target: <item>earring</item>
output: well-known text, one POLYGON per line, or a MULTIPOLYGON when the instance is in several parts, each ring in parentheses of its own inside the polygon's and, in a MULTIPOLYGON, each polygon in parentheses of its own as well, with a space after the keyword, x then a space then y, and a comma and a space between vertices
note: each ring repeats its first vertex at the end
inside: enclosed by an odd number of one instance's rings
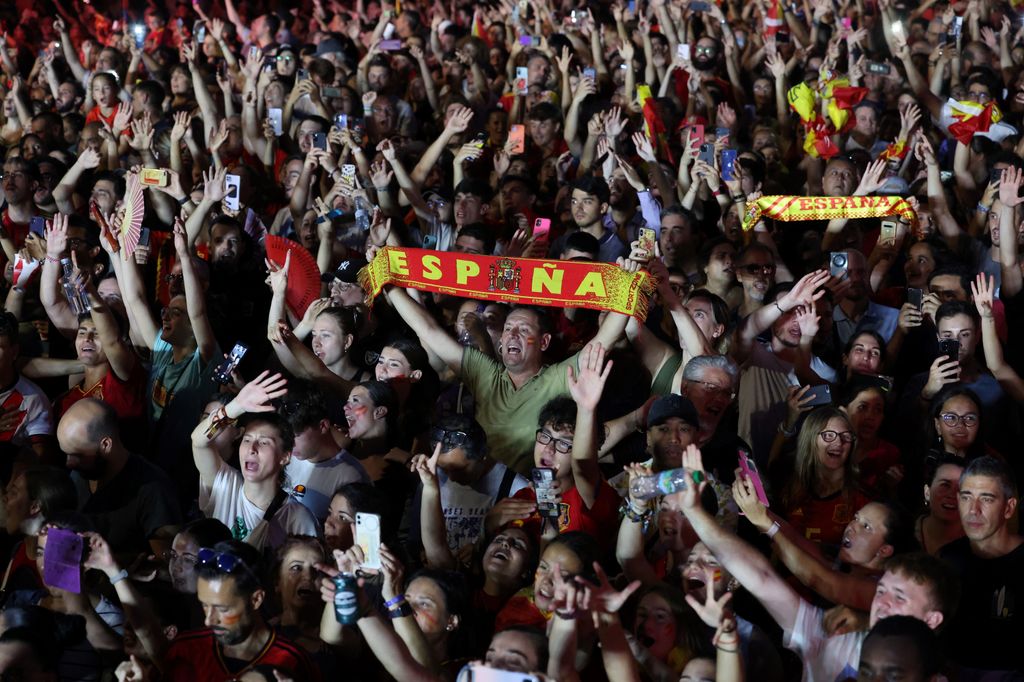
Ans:
POLYGON ((454 631, 455 628, 453 624, 449 623, 446 627, 446 631, 450 632, 454 631))

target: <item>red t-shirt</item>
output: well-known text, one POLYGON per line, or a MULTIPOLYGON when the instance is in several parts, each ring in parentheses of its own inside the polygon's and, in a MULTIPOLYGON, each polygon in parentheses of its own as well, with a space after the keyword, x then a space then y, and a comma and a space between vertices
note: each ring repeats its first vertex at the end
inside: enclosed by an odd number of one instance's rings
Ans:
POLYGON ((117 107, 114 106, 110 116, 103 116, 100 109, 99 105, 95 105, 87 114, 86 119, 86 123, 104 121, 112 127, 117 113, 117 107))
POLYGON ((809 540, 825 545, 837 546, 841 543, 843 534, 847 525, 853 518, 854 513, 871 500, 856 491, 848 497, 839 492, 825 499, 808 498, 805 502, 788 513, 787 520, 809 540))
MULTIPOLYGON (((596 499, 591 509, 585 506, 576 487, 572 488, 561 496, 559 519, 559 533, 571 531, 583 531, 595 538, 603 550, 608 549, 614 536, 608 529, 618 527, 619 519, 618 509, 621 502, 620 497, 606 481, 602 480, 598 486, 596 499)), ((513 497, 519 499, 536 500, 536 493, 531 486, 519 490, 513 497)), ((539 517, 535 514, 529 521, 539 521, 539 517)))
POLYGON ((91 397, 105 402, 110 405, 121 419, 139 418, 144 414, 146 385, 148 377, 140 363, 136 363, 128 379, 123 381, 110 369, 102 380, 85 389, 81 384, 72 388, 55 402, 55 406, 58 418, 66 412, 70 407, 83 398, 91 397))
POLYGON ((239 678, 245 672, 259 665, 267 665, 288 673, 294 680, 320 680, 320 674, 301 647, 271 631, 270 639, 256 658, 247 662, 233 661, 237 665, 241 665, 240 669, 229 670, 228 662, 224 657, 219 644, 210 630, 202 630, 183 634, 174 640, 164 658, 164 680, 180 682, 225 682, 239 678))

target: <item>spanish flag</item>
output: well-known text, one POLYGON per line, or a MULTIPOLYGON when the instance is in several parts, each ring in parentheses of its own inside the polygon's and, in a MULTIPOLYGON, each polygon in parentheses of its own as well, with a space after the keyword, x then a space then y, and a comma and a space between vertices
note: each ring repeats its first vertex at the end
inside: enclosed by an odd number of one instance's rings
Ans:
POLYGON ((765 30, 765 35, 768 36, 774 35, 781 31, 785 25, 784 12, 784 8, 782 4, 782 0, 773 0, 770 5, 764 20, 765 30))
POLYGON ((983 106, 973 101, 957 101, 951 105, 951 112, 954 122, 949 125, 948 129, 950 134, 961 143, 969 145, 975 133, 987 133, 992 125, 999 122, 1002 118, 1001 112, 993 101, 983 106))
POLYGON ((489 50, 493 47, 490 36, 483 19, 483 14, 481 11, 477 10, 474 14, 473 22, 471 30, 472 35, 481 39, 489 50))
POLYGON ((653 147, 659 150, 659 156, 674 164, 673 158, 668 143, 666 127, 657 112, 656 104, 649 85, 637 85, 637 99, 641 106, 645 123, 644 132, 653 147))

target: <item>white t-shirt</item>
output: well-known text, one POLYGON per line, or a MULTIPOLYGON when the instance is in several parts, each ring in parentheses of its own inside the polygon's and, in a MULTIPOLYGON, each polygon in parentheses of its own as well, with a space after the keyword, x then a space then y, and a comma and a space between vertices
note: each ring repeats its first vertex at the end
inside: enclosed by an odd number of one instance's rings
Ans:
POLYGON ((200 487, 199 507, 207 517, 215 518, 230 528, 234 539, 243 541, 259 549, 268 546, 275 548, 283 544, 288 535, 300 535, 319 536, 319 528, 316 520, 307 508, 290 496, 268 523, 264 520, 265 510, 258 507, 245 496, 243 488, 243 478, 240 472, 227 464, 222 464, 215 477, 212 488, 200 487))
POLYGON ((14 409, 25 412, 25 416, 10 438, 2 438, 18 446, 26 445, 30 437, 44 435, 54 435, 53 419, 49 401, 41 389, 34 383, 21 375, 15 384, 8 390, 0 394, 0 406, 5 406, 10 401, 10 406, 4 409, 14 409), (21 395, 21 399, 16 398, 15 394, 21 395))
POLYGON ((801 599, 794 628, 785 632, 783 642, 785 647, 797 653, 803 662, 803 682, 840 682, 849 678, 857 679, 861 647, 868 633, 864 631, 828 637, 823 626, 824 611, 801 599))
MULTIPOLYGON (((504 476, 508 469, 502 462, 497 464, 472 487, 466 486, 447 479, 442 470, 438 469, 442 509, 444 514, 450 548, 454 553, 467 544, 472 545, 483 536, 485 515, 494 506, 504 476)), ((529 485, 527 479, 516 473, 507 496, 512 497, 519 490, 529 485)))
POLYGON ((318 463, 302 460, 292 457, 285 469, 288 489, 291 496, 307 508, 319 522, 326 517, 333 493, 339 487, 348 483, 359 482, 370 483, 369 478, 360 462, 344 449, 328 460, 318 463))

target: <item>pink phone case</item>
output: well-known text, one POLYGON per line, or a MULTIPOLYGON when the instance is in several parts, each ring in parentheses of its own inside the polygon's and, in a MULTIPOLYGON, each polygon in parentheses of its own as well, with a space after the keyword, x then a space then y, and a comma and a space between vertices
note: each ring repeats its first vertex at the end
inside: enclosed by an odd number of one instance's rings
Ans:
POLYGON ((751 480, 758 498, 761 503, 766 507, 771 507, 765 492, 763 485, 756 467, 756 463, 750 460, 749 454, 741 450, 738 453, 739 466, 744 475, 751 480))

